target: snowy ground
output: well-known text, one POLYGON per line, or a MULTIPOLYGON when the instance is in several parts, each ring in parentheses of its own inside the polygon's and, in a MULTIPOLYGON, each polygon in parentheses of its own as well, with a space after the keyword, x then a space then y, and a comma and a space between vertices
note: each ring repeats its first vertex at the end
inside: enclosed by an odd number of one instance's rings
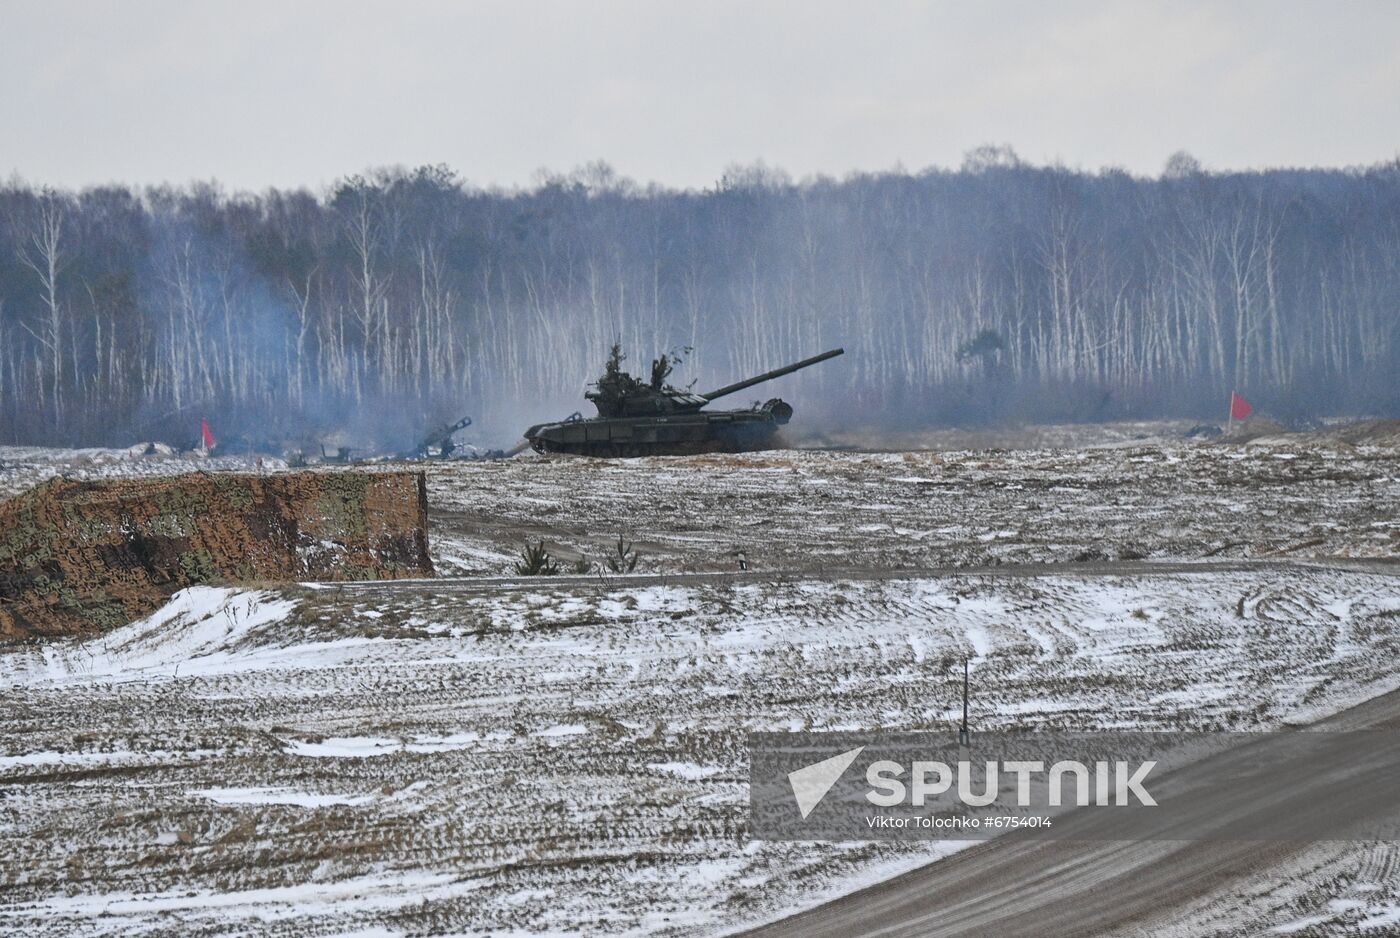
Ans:
MULTIPOLYGON (((193 453, 135 457, 129 451, 97 448, 73 450, 32 447, 0 446, 0 498, 7 498, 20 493, 55 475, 86 479, 159 476, 198 471, 257 471, 259 457, 237 456, 206 458, 193 453)), ((264 456, 262 468, 267 471, 286 469, 285 461, 264 456)))
MULTIPOLYGON (((0 933, 33 934, 710 934, 767 918, 927 861, 949 846, 770 844, 747 839, 743 734, 749 730, 948 727, 958 698, 954 663, 971 654, 978 726, 1263 728, 1315 716, 1394 685, 1400 650, 1400 577, 1324 566, 1113 576, 1067 566, 1056 576, 922 576, 631 586, 623 579, 470 593, 429 583, 380 591, 334 588, 188 589, 150 619, 89 640, 0 651, 0 933)), ((612 463, 530 460, 433 466, 429 482, 439 564, 502 574, 525 535, 595 558, 620 529, 644 544, 648 571, 727 569, 741 547, 759 566, 804 568, 1111 557, 1396 557, 1400 458, 1388 451, 1134 445, 1093 450, 879 455, 793 453, 612 463)), ((1263 882, 1241 904, 1250 920, 1206 909, 1189 934, 1354 934, 1400 909, 1398 853, 1383 845, 1315 851, 1294 862, 1288 887, 1263 882)), ((60 453, 26 462, 29 477, 66 465, 60 453)))
POLYGON ((646 556, 641 568, 670 571, 732 569, 739 549, 755 568, 788 569, 859 565, 889 567, 1114 559, 1196 559, 1208 557, 1400 556, 1400 518, 1384 507, 1400 501, 1400 463, 1395 450, 1366 447, 1211 446, 1171 440, 1069 450, 884 453, 822 453, 791 451, 747 455, 613 461, 520 459, 497 462, 430 464, 428 478, 435 558, 442 572, 504 573, 526 538, 546 539, 568 558, 605 556, 618 533, 636 542, 646 556))
MULTIPOLYGON (((1246 446, 1214 445, 1183 440, 1176 424, 1112 424, 1099 426, 1042 428, 1036 438, 1095 441, 1094 445, 1065 448, 863 453, 780 451, 756 454, 618 460, 548 459, 528 454, 504 461, 432 461, 410 464, 427 471, 434 559, 443 574, 507 573, 525 540, 545 539, 564 561, 605 556, 620 533, 645 553, 640 570, 733 570, 739 549, 756 569, 810 569, 825 566, 918 567, 932 565, 1123 559, 1346 556, 1400 557, 1400 519, 1385 507, 1400 501, 1400 449, 1379 446, 1323 445, 1281 435, 1246 446)), ((82 478, 255 467, 251 458, 132 457, 118 450, 71 451, 0 447, 0 497, 15 494, 58 472, 82 478)), ((280 460, 266 459, 266 472, 285 468, 280 460)))

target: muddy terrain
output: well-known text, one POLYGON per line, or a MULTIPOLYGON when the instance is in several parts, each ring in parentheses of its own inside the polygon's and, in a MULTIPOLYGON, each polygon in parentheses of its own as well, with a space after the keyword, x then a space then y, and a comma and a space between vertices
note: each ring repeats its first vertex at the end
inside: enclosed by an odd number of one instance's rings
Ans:
MULTIPOLYGON (((150 617, 97 637, 0 652, 0 928, 26 934, 522 934, 713 934, 760 923, 937 859, 958 844, 774 844, 748 838, 744 733, 757 730, 951 727, 958 714, 960 661, 970 657, 976 727, 1267 728, 1312 720, 1399 685, 1400 635, 1400 452, 1375 445, 1243 446, 1131 441, 1095 449, 879 454, 793 452, 612 462, 532 459, 429 466, 428 497, 435 566, 470 579, 187 589, 150 617), (512 571, 524 541, 543 539, 569 569, 567 578, 526 580, 512 571), (636 576, 616 576, 600 566, 619 532, 644 552, 636 576), (753 569, 736 573, 740 549, 753 569)), ((1385 844, 1305 852, 1278 878, 1249 883, 1250 901, 1193 910, 1192 935, 1374 933, 1400 906, 1396 850, 1385 844)), ((52 453, 19 469, 33 477, 64 462, 52 453)))
POLYGON ((545 539, 567 558, 605 556, 619 533, 645 553, 645 568, 673 572, 735 569, 738 550, 755 569, 785 570, 833 567, 914 568, 932 565, 1226 558, 1400 557, 1400 523, 1392 507, 1400 497, 1396 449, 1364 446, 1214 445, 1174 441, 1076 449, 884 453, 818 453, 798 451, 638 460, 528 459, 429 466, 428 479, 434 558, 441 572, 504 573, 525 539, 545 539))
POLYGON ((287 472, 268 474, 202 472, 155 478, 80 480, 55 478, 0 503, 0 642, 101 632, 154 612, 180 587, 209 582, 288 581, 307 578, 368 580, 433 574, 427 551, 426 497, 421 473, 347 472, 332 473, 287 472))

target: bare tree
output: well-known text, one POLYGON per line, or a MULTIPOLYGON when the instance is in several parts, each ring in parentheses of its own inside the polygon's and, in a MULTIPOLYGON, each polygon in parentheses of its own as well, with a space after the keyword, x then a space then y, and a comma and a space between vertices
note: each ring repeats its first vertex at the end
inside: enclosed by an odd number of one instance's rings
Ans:
POLYGON ((64 229, 69 209, 67 198, 50 188, 45 188, 40 194, 20 242, 19 260, 38 277, 42 292, 44 315, 35 328, 23 323, 24 329, 43 347, 48 359, 50 398, 56 420, 63 418, 65 312, 60 302, 59 276, 67 261, 64 229))

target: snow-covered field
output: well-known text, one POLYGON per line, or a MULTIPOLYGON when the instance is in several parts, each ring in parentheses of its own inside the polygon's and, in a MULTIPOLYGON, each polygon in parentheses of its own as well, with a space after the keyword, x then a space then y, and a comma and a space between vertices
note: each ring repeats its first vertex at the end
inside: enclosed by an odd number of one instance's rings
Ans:
MULTIPOLYGON (((87 479, 159 476, 198 471, 257 471, 258 457, 236 456, 206 458, 190 453, 138 457, 126 450, 92 448, 75 450, 28 447, 0 446, 0 498, 8 498, 56 475, 87 479)), ((262 469, 268 471, 287 468, 283 460, 265 456, 262 469)))
POLYGON ((1210 446, 1178 440, 1137 440, 1109 446, 1064 450, 874 453, 780 452, 667 459, 555 461, 537 458, 427 466, 434 553, 441 572, 503 573, 526 538, 545 538, 568 557, 605 555, 618 533, 636 542, 646 556, 641 568, 668 571, 734 569, 734 552, 743 550, 755 569, 794 569, 862 565, 882 568, 975 563, 1059 562, 1104 559, 1184 559, 1248 557, 1400 556, 1400 521, 1391 507, 1400 499, 1400 462, 1394 449, 1344 446, 1210 446))
MULTIPOLYGON (((1326 565, 1325 556, 1395 558, 1400 457, 1389 451, 1131 445, 1103 449, 951 454, 781 454, 615 462, 524 460, 431 466, 430 493, 439 565, 498 575, 527 535, 596 558, 619 531, 642 544, 649 573, 731 568, 740 548, 758 568, 849 569, 823 578, 633 586, 625 578, 470 590, 424 582, 381 588, 190 588, 150 618, 94 639, 0 650, 0 934, 712 934, 782 913, 936 858, 949 844, 764 844, 747 838, 744 733, 755 730, 948 727, 954 717, 962 656, 971 656, 977 726, 1264 728, 1313 717, 1400 684, 1400 577, 1326 565), (1197 559, 1207 556, 1314 558, 1317 565, 1121 575, 1071 563, 1052 574, 862 576, 855 568, 1130 557, 1197 559)), ((1298 926, 1294 934, 1338 933, 1400 907, 1400 871, 1390 846, 1340 848, 1297 861, 1293 886, 1252 895, 1247 933, 1298 926)), ((1235 934, 1238 922, 1215 914, 1193 934, 1235 934)), ((31 477, 65 464, 58 453, 26 462, 31 477)))

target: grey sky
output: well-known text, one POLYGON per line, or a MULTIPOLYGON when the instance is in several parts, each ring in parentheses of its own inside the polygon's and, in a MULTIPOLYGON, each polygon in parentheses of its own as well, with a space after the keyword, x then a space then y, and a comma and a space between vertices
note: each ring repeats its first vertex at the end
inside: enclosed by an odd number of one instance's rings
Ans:
POLYGON ((603 158, 627 176, 681 186, 707 186, 731 163, 761 160, 796 174, 959 164, 965 151, 982 143, 1011 143, 1025 159, 1156 173, 1172 151, 1186 148, 1210 167, 1371 164, 1400 154, 1400 2, 1041 3, 767 2, 413 2, 0 0, 0 172, 62 185, 217 178, 233 188, 321 184, 371 165, 447 162, 474 183, 526 184, 541 166, 560 171, 603 158))

